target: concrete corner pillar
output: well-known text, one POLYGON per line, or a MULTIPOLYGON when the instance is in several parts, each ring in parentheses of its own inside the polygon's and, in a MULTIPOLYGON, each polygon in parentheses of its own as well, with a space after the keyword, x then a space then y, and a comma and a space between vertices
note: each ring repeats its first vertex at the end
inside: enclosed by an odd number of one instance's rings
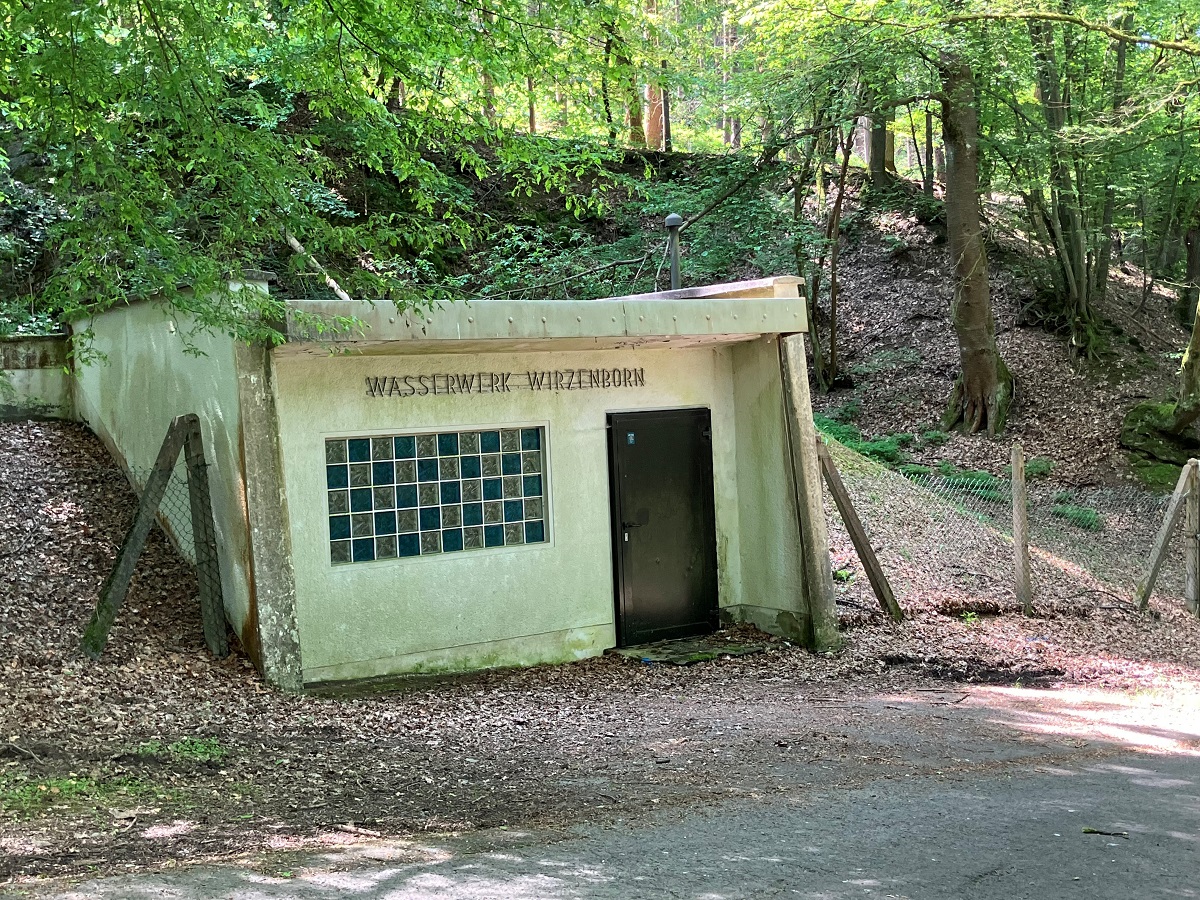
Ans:
MULTIPOLYGON (((799 526, 805 599, 812 625, 812 647, 818 650, 833 650, 842 647, 843 640, 838 627, 819 461, 816 451, 817 436, 812 413, 810 391, 802 333, 780 336, 780 368, 784 399, 785 431, 790 445, 795 501, 799 526)), ((774 280, 774 296, 799 299, 799 277, 781 277, 774 280)))
POLYGON ((252 587, 250 612, 242 639, 255 658, 266 681, 284 691, 297 692, 303 689, 301 658, 295 603, 295 580, 291 557, 289 520, 283 481, 276 407, 272 381, 272 358, 269 348, 237 344, 236 352, 242 452, 249 539, 252 587))

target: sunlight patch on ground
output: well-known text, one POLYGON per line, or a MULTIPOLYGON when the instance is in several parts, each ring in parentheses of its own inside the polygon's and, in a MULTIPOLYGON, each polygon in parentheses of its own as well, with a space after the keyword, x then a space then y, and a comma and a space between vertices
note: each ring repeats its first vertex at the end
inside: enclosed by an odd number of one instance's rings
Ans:
POLYGON ((1057 690, 999 687, 971 688, 970 704, 995 710, 996 716, 989 721, 1028 732, 1066 736, 1083 740, 1108 742, 1145 752, 1200 756, 1200 693, 1193 688, 1131 693, 1081 688, 1057 690))
POLYGON ((195 824, 182 820, 176 820, 170 824, 163 824, 150 826, 141 832, 141 837, 148 839, 163 839, 189 833, 195 829, 195 824))

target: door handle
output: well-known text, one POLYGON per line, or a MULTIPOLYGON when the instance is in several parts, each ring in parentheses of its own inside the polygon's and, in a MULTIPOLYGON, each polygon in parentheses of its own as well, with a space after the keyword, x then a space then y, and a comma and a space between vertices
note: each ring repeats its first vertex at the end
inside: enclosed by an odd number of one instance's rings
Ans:
POLYGON ((622 522, 622 529, 630 529, 640 527, 645 523, 640 523, 622 522))

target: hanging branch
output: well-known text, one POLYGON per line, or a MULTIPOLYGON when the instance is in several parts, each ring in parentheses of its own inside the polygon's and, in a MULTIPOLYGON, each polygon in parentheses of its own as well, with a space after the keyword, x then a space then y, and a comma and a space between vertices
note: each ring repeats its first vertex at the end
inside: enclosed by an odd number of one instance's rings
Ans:
POLYGON ((290 232, 285 230, 285 237, 290 247, 305 260, 309 267, 322 276, 327 287, 331 289, 338 298, 346 302, 353 302, 352 299, 328 273, 326 269, 322 266, 290 232))

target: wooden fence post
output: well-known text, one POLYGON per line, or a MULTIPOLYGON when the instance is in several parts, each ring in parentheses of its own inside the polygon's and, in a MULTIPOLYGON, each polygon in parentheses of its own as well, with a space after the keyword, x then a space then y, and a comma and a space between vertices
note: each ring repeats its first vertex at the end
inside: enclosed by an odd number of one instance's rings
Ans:
POLYGON ((96 609, 85 631, 81 646, 91 659, 98 659, 106 645, 111 628, 127 593, 136 562, 144 547, 180 453, 186 445, 189 476, 189 497, 206 640, 211 651, 218 656, 228 655, 228 649, 210 499, 198 418, 194 413, 176 417, 170 425, 140 498, 134 522, 126 536, 113 567, 101 589, 96 609))
POLYGON ((200 607, 206 643, 214 658, 228 657, 229 651, 218 554, 202 435, 198 418, 191 415, 184 452, 188 475, 189 503, 195 553, 200 607))
POLYGON ((1014 444, 1011 452, 1013 522, 1012 526, 1015 570, 1015 591, 1024 615, 1029 616, 1033 615, 1033 602, 1030 566, 1028 508, 1024 453, 1020 444, 1014 444))
POLYGON ((903 621, 904 616, 861 522, 825 444, 818 439, 817 450, 825 480, 865 570, 873 590, 882 608, 896 622, 903 621))
POLYGON ((1172 536, 1183 514, 1186 499, 1196 491, 1194 460, 1190 460, 1182 469, 1175 490, 1170 500, 1161 526, 1156 538, 1150 554, 1147 572, 1135 589, 1134 599, 1140 611, 1148 610, 1150 597, 1172 536))

